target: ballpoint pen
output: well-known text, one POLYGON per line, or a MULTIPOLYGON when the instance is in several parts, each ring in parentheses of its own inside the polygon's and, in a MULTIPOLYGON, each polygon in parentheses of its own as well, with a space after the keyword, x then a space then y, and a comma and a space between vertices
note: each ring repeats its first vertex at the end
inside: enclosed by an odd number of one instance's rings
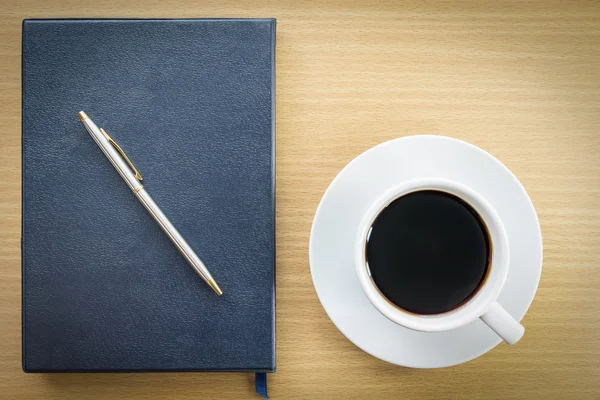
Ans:
POLYGON ((87 131, 139 200, 156 221, 193 268, 219 296, 223 293, 212 276, 204 264, 173 225, 163 213, 144 188, 142 184, 142 177, 131 161, 119 145, 108 135, 104 129, 100 128, 89 118, 85 112, 81 111, 77 115, 84 125, 87 131))

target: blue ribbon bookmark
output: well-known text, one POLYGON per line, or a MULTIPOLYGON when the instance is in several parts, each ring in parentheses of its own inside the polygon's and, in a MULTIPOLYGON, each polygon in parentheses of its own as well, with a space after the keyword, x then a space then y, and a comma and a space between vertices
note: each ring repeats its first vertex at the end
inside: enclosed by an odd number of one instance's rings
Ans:
POLYGON ((268 399, 269 398, 267 392, 267 374, 265 373, 256 373, 255 376, 255 384, 256 392, 266 399, 268 399))

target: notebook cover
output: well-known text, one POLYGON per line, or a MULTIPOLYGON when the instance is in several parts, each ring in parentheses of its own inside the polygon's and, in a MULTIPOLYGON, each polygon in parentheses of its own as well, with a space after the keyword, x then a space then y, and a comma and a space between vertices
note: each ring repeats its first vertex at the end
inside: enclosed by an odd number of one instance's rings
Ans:
POLYGON ((274 61, 275 57, 275 19, 201 19, 197 20, 27 20, 23 22, 22 77, 22 318, 23 370, 30 372, 61 371, 275 371, 274 61), (76 115, 82 109, 120 144, 144 177, 145 188, 208 267, 225 294, 219 298, 185 260, 136 198, 86 131, 76 115))

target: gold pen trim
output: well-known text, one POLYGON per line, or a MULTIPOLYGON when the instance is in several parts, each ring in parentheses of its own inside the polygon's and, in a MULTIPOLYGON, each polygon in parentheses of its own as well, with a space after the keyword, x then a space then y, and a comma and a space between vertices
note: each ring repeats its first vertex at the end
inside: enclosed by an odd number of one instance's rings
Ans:
POLYGON ((207 281, 207 284, 215 291, 217 295, 221 296, 223 293, 222 291, 214 279, 211 279, 207 281))
POLYGON ((133 193, 136 194, 142 189, 145 187, 142 185, 138 187, 133 190, 133 193))
MULTIPOLYGON (((137 180, 141 182, 143 179, 141 175, 136 168, 132 162, 128 157, 124 151, 108 134, 103 128, 99 128, 101 132, 109 142, 121 155, 130 167, 134 173, 135 176, 137 180)), ((81 119, 81 114, 80 117, 81 119)))

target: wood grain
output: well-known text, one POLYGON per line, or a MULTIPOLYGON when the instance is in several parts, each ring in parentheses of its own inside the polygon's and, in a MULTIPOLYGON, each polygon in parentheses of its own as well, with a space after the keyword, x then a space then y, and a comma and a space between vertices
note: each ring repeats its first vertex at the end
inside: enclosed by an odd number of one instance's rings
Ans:
POLYGON ((600 301, 600 3, 596 1, 429 2, 417 1, 345 1, 261 0, 241 2, 158 0, 121 2, 110 0, 4 0, 0 5, 0 102, 1 166, 0 189, 0 398, 42 399, 170 399, 255 398, 251 374, 25 374, 21 371, 20 300, 20 49, 21 19, 28 17, 274 17, 278 18, 277 77, 277 373, 269 378, 272 399, 373 399, 377 398, 428 399, 600 399, 600 325, 597 314, 600 301), (527 331, 523 340, 513 348, 502 344, 485 356, 461 366, 437 370, 413 370, 384 363, 359 350, 336 329, 321 308, 312 285, 307 258, 309 232, 316 207, 328 184, 346 163, 365 150, 382 141, 414 133, 437 133, 467 140, 491 152, 513 170, 528 190, 541 219, 545 248, 543 273, 538 294, 524 321, 527 331))

